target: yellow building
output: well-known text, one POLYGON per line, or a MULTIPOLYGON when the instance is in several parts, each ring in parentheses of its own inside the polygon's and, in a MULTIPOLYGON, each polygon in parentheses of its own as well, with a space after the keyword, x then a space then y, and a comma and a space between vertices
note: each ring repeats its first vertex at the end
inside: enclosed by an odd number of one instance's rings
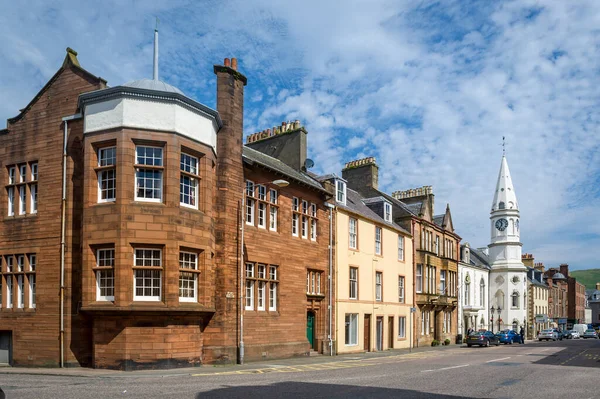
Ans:
POLYGON ((403 348, 409 348, 411 337, 411 309, 413 305, 412 238, 409 232, 393 222, 394 210, 391 202, 382 196, 366 198, 346 186, 347 181, 337 176, 324 176, 332 183, 335 189, 334 213, 335 243, 335 333, 336 350, 337 354, 403 348))
POLYGON ((528 309, 527 318, 527 339, 536 339, 539 332, 543 329, 551 327, 548 308, 549 306, 549 288, 547 283, 543 277, 545 269, 542 263, 535 263, 534 258, 532 254, 527 253, 522 255, 522 262, 527 268, 528 309))

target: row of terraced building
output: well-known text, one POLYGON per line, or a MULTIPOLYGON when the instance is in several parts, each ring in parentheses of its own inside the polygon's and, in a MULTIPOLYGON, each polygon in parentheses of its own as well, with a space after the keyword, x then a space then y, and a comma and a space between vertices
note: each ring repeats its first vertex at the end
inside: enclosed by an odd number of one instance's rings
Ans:
POLYGON ((306 161, 308 131, 297 120, 250 135, 243 144, 244 89, 248 81, 231 58, 214 67, 217 90, 215 111, 155 77, 113 87, 80 66, 76 52, 69 48, 62 66, 25 108, 0 131, 0 180, 4 186, 0 199, 0 362, 20 366, 78 366, 123 369, 179 367, 286 357, 402 348, 455 338, 457 330, 457 271, 460 237, 454 232, 449 206, 442 215, 434 215, 434 196, 430 186, 389 194, 378 189, 379 169, 373 157, 348 162, 341 174, 315 175, 306 161))

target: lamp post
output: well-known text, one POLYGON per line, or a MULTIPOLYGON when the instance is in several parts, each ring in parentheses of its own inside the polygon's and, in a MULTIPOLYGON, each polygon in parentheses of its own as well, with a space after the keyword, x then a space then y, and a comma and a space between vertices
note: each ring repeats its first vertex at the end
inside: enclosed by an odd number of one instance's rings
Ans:
POLYGON ((491 330, 493 334, 494 320, 494 314, 495 308, 493 305, 490 309, 491 317, 490 319, 491 323, 491 330))
POLYGON ((501 330, 501 326, 502 320, 500 316, 501 314, 501 310, 500 306, 497 307, 498 319, 498 330, 499 332, 501 330))
MULTIPOLYGON (((244 227, 246 223, 246 215, 245 211, 247 190, 247 186, 244 184, 242 195, 240 210, 240 253, 239 278, 240 300, 239 322, 240 326, 239 343, 239 363, 244 365, 244 320, 243 318, 245 310, 245 283, 244 250, 244 227)), ((272 184, 281 188, 289 186, 289 182, 281 179, 259 183, 253 183, 256 184, 272 184)))

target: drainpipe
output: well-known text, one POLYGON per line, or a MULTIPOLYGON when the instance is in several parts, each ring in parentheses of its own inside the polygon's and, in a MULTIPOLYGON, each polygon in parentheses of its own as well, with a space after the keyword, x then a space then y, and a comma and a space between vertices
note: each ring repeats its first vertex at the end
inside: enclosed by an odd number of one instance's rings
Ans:
MULTIPOLYGON (((411 217, 411 233, 413 238, 412 243, 412 249, 413 253, 412 257, 413 279, 413 306, 416 310, 418 308, 416 302, 416 270, 415 257, 416 253, 415 246, 416 246, 415 241, 415 221, 411 217)), ((413 333, 417 341, 417 348, 418 346, 418 334, 416 331, 412 331, 416 326, 414 322, 412 322, 411 331, 411 341, 413 341, 412 335, 413 333)), ((409 350, 411 353, 414 346, 414 341, 409 344, 409 350)), ((411 321, 413 321, 415 313, 411 313, 411 321)))
POLYGON ((332 303, 333 299, 332 286, 333 264, 333 211, 335 208, 335 206, 329 203, 324 203, 329 209, 329 266, 328 287, 329 293, 329 333, 328 340, 329 342, 330 356, 333 356, 333 342, 332 338, 333 332, 333 317, 332 313, 333 307, 332 303))
POLYGON ((74 114, 76 115, 67 116, 62 118, 64 125, 62 172, 62 189, 61 212, 61 220, 60 265, 60 328, 59 332, 60 338, 60 367, 64 368, 64 295, 65 287, 64 283, 65 279, 65 260, 66 238, 66 192, 67 170, 67 153, 68 131, 68 121, 76 120, 81 118, 82 114, 74 114))
POLYGON ((240 268, 239 272, 240 276, 239 278, 240 292, 240 328, 239 351, 239 364, 244 364, 244 343, 243 339, 244 333, 244 322, 243 318, 245 305, 244 300, 245 300, 244 271, 244 230, 245 220, 244 216, 245 198, 245 187, 243 188, 240 210, 240 240, 241 244, 240 253, 240 268))

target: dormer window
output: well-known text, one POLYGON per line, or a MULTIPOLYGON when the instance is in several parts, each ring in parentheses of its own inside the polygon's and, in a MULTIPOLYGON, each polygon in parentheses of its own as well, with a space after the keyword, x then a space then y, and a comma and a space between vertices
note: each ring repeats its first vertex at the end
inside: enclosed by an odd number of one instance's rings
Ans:
POLYGON ((337 202, 346 205, 346 184, 345 182, 340 180, 336 180, 336 198, 337 202))
POLYGON ((389 223, 393 222, 392 221, 392 207, 390 203, 384 202, 384 220, 389 223))

